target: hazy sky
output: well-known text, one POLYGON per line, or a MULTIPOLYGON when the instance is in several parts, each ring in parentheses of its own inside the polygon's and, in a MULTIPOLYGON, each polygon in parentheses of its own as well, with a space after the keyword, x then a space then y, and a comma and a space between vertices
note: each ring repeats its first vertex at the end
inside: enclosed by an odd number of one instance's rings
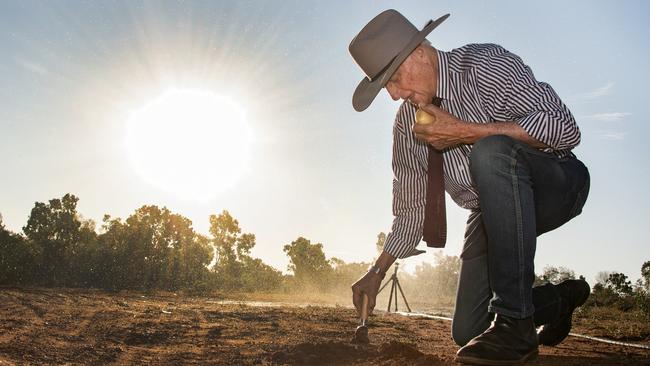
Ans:
MULTIPOLYGON (((539 238, 535 265, 539 273, 545 265, 567 266, 592 281, 598 271, 621 271, 636 280, 643 262, 650 259, 644 212, 650 206, 648 152, 650 99, 648 92, 649 27, 650 1, 472 1, 359 2, 355 1, 178 1, 17 1, 0 1, 0 154, 3 167, 0 182, 0 212, 9 229, 20 232, 35 201, 45 202, 69 192, 80 197, 78 209, 83 216, 99 222, 104 214, 125 218, 144 203, 164 206, 191 219, 198 232, 207 233, 209 215, 227 209, 240 223, 243 230, 258 236, 253 254, 284 271, 288 261, 281 247, 301 236, 323 244, 327 256, 352 261, 369 261, 375 254, 376 235, 391 228, 391 165, 392 124, 398 104, 383 94, 362 114, 351 109, 351 94, 363 75, 348 54, 347 45, 365 23, 381 11, 394 6, 419 27, 447 12, 452 16, 428 37, 434 46, 446 51, 469 43, 494 42, 521 56, 538 78, 551 84, 575 115, 584 137, 575 152, 589 167, 592 178, 591 193, 582 215, 560 229, 539 238), (125 146, 127 122, 132 113, 171 89, 210 92, 232 99, 244 110, 252 138, 249 160, 235 186, 205 201, 188 200, 181 192, 169 193, 146 181, 135 168, 125 146)), ((448 199, 449 238, 445 254, 459 255, 467 213, 448 199)), ((196 157, 206 171, 219 172, 222 158, 196 157)), ((412 269, 417 262, 434 260, 432 251, 404 262, 412 269)))

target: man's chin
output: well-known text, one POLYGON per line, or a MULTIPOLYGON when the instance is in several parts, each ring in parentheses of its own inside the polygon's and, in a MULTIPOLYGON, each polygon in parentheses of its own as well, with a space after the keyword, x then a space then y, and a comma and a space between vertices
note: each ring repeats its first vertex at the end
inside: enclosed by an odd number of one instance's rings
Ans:
POLYGON ((432 98, 428 99, 418 96, 414 98, 410 98, 409 101, 412 104, 417 107, 418 105, 423 104, 431 104, 431 102, 432 98))

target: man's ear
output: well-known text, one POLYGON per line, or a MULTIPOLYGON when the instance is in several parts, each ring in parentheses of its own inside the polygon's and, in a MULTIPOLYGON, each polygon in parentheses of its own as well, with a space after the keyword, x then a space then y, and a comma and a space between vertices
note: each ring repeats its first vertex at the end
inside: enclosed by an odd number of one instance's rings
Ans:
POLYGON ((427 48, 423 45, 419 45, 412 53, 419 62, 422 62, 428 65, 432 64, 432 60, 430 59, 430 55, 427 48))
POLYGON ((414 54, 419 59, 427 58, 426 57, 426 53, 424 47, 421 45, 420 45, 411 53, 414 54))

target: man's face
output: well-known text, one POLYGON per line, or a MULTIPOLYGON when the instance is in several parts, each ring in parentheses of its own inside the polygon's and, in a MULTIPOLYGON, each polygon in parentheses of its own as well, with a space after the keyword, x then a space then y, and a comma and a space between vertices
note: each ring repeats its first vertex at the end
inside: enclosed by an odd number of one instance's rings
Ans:
POLYGON ((416 48, 401 65, 389 80, 385 87, 393 100, 407 100, 416 105, 420 103, 429 104, 436 93, 436 88, 437 76, 434 68, 430 61, 426 59, 427 55, 421 47, 416 48))

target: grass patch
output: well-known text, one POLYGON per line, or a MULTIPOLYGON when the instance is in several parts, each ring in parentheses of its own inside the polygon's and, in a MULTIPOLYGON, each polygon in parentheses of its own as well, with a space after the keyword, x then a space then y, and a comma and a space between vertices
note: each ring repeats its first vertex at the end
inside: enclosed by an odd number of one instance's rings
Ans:
POLYGON ((573 332, 599 337, 603 337, 621 341, 650 343, 650 323, 645 315, 639 310, 622 311, 613 307, 587 307, 577 309, 574 317, 573 332))

